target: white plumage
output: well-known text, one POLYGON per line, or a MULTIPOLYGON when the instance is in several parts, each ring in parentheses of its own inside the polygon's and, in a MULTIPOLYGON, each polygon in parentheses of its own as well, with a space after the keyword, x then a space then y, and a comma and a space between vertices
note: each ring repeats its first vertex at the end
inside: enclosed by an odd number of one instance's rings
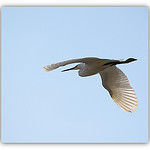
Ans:
POLYGON ((133 58, 130 58, 125 61, 121 60, 119 60, 101 59, 93 57, 86 57, 88 58, 74 59, 70 60, 61 62, 54 64, 49 65, 42 68, 44 70, 48 72, 58 68, 61 66, 63 66, 74 63, 81 63, 70 69, 62 70, 65 71, 74 70, 78 70, 79 76, 84 77, 92 75, 99 73, 102 79, 102 83, 104 87, 109 93, 112 98, 121 109, 127 112, 135 112, 138 107, 138 103, 137 98, 135 92, 132 87, 131 87, 128 79, 124 73, 118 68, 115 66, 118 64, 123 64, 131 62, 137 60, 133 58))
POLYGON ((120 108, 127 112, 132 112, 136 111, 137 110, 134 110, 138 108, 138 104, 137 99, 135 92, 130 85, 129 81, 125 74, 119 69, 115 66, 113 66, 108 68, 103 71, 100 72, 101 77, 102 79, 102 83, 104 87, 110 94, 113 100, 117 103, 120 108))

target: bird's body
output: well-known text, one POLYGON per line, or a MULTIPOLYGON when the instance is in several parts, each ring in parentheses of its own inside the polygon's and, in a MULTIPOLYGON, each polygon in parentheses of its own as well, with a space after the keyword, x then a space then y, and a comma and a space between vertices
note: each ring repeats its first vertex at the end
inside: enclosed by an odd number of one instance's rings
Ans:
POLYGON ((74 63, 81 63, 72 68, 64 70, 61 72, 72 70, 79 70, 78 72, 79 76, 84 77, 90 76, 95 74, 99 73, 102 79, 102 83, 105 89, 108 90, 108 91, 112 98, 118 105, 120 108, 127 112, 133 112, 137 110, 138 104, 136 95, 129 82, 127 77, 126 76, 120 69, 115 66, 118 64, 123 64, 131 62, 137 60, 133 58, 130 58, 125 61, 121 60, 101 59, 93 57, 85 57, 87 58, 75 59, 74 59, 53 64, 43 67, 42 69, 48 72, 49 71, 56 69, 61 66, 63 66, 74 63))
POLYGON ((78 73, 80 75, 78 76, 85 77, 90 76, 98 73, 103 70, 107 68, 107 66, 104 66, 104 62, 108 62, 110 60, 99 59, 98 60, 87 63, 82 63, 81 68, 78 73))

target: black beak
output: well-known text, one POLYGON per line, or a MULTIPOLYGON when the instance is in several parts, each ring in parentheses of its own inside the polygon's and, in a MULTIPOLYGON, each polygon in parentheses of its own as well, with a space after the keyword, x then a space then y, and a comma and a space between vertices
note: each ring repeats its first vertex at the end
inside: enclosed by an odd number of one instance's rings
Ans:
POLYGON ((66 69, 61 71, 61 72, 70 71, 68 70, 73 70, 78 66, 73 67, 68 69, 66 69))

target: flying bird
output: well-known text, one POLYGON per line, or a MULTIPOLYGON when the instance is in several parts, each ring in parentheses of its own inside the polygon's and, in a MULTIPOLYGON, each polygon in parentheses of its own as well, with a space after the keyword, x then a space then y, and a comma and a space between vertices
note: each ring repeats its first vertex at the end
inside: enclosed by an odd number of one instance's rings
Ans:
POLYGON ((131 86, 127 77, 120 69, 115 66, 119 64, 124 64, 129 63, 133 61, 135 61, 138 59, 130 58, 128 59, 124 61, 125 60, 117 60, 105 59, 101 59, 94 57, 85 57, 87 58, 75 59, 69 60, 45 66, 46 67, 42 67, 43 70, 48 72, 63 66, 74 63, 80 63, 75 66, 75 67, 63 70, 62 72, 68 71, 71 70, 79 70, 78 72, 79 76, 84 77, 90 76, 99 73, 101 77, 103 86, 109 93, 112 98, 120 108, 126 112, 131 112, 131 113, 135 112, 138 107, 138 102, 137 97, 135 92, 131 86))

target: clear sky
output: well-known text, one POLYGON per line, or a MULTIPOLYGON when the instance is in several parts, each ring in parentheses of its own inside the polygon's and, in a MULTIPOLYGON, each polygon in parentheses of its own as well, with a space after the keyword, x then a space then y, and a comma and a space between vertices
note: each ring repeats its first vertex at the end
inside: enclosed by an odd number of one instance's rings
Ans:
POLYGON ((81 143, 105 143, 122 142, 135 143, 148 141, 148 7, 36 7, 3 7, 2 10, 2 142, 7 143, 39 142, 42 143, 68 142, 72 143, 76 142, 81 143), (88 77, 79 77, 77 71, 72 71, 64 73, 60 71, 73 65, 67 66, 50 72, 46 72, 41 69, 43 66, 65 60, 84 57, 95 57, 111 59, 126 59, 130 57, 137 58, 138 61, 128 64, 118 66, 127 76, 131 84, 137 95, 139 107, 135 113, 127 113, 120 109, 111 98, 108 92, 103 88, 99 74, 88 77))

